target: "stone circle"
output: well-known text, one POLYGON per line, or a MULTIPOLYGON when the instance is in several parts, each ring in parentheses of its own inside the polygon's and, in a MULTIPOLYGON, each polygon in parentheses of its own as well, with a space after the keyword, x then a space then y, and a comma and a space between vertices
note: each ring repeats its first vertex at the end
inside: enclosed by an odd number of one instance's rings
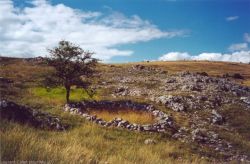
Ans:
POLYGON ((170 116, 165 113, 161 111, 156 109, 153 105, 147 104, 133 103, 135 102, 129 101, 82 101, 84 102, 66 104, 64 107, 64 111, 69 112, 72 114, 77 114, 87 119, 88 120, 97 124, 104 127, 117 127, 122 128, 133 131, 138 131, 159 132, 166 132, 168 128, 169 129, 176 131, 176 127, 174 126, 173 121, 170 116), (101 118, 97 118, 97 116, 95 115, 91 115, 87 110, 87 108, 92 109, 120 109, 124 108, 133 110, 138 111, 142 111, 151 113, 156 119, 157 120, 155 123, 151 124, 138 124, 130 122, 121 118, 114 118, 114 119, 110 121, 106 121, 101 118))

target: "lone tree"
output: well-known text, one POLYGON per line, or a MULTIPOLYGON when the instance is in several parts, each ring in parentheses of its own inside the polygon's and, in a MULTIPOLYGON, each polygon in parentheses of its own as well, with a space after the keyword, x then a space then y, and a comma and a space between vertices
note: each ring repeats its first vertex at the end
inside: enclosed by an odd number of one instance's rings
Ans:
POLYGON ((92 57, 93 53, 88 51, 84 51, 83 49, 76 45, 68 41, 64 41, 60 41, 58 47, 53 48, 48 50, 50 54, 49 58, 48 59, 48 63, 49 65, 54 67, 55 71, 54 73, 47 77, 46 81, 47 85, 53 86, 51 85, 59 84, 64 86, 66 90, 66 100, 69 104, 70 90, 73 85, 79 86, 85 88, 89 85, 89 83, 83 80, 84 75, 87 78, 93 76, 94 71, 94 67, 95 69, 97 63, 97 59, 93 58, 92 57))

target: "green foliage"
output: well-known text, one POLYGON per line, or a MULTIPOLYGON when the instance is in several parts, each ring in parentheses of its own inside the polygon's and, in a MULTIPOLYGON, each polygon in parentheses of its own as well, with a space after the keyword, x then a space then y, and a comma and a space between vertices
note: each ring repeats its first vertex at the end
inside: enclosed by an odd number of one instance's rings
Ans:
POLYGON ((86 80, 84 82, 82 76, 89 77, 93 76, 94 71, 94 67, 95 69, 97 63, 97 59, 93 58, 92 57, 93 53, 84 50, 78 46, 73 44, 68 41, 60 41, 58 47, 53 48, 48 50, 50 54, 50 56, 48 59, 48 64, 53 67, 54 67, 55 72, 50 75, 48 75, 46 82, 48 86, 58 85, 58 83, 64 86, 66 90, 66 100, 68 104, 69 100, 70 90, 72 85, 76 85, 81 87, 86 88, 90 85, 89 84, 86 80))

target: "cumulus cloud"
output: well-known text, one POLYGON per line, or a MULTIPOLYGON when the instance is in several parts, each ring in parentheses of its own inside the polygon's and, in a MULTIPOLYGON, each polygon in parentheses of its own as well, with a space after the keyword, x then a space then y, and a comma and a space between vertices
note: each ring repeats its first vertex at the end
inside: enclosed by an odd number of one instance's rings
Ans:
POLYGON ((95 57, 106 61, 111 59, 114 56, 128 56, 134 53, 132 50, 120 50, 115 47, 121 45, 147 41, 164 37, 169 38, 183 35, 184 31, 163 31, 148 21, 142 19, 136 15, 129 17, 117 12, 113 12, 108 15, 104 13, 88 11, 77 10, 64 5, 64 4, 53 5, 45 0, 34 0, 30 2, 30 5, 23 8, 16 7, 11 0, 2 0, 0 3, 0 55, 22 57, 43 56, 47 53, 46 48, 51 48, 57 45, 58 41, 64 39, 75 43, 79 45, 84 49, 96 52, 95 57))
POLYGON ((201 60, 218 61, 237 62, 249 63, 250 61, 250 51, 237 51, 239 52, 234 52, 230 54, 214 53, 203 53, 196 55, 193 56, 189 54, 187 52, 181 53, 183 52, 171 52, 163 55, 157 60, 168 61, 187 60, 201 60))
POLYGON ((250 42, 250 34, 248 33, 244 33, 244 39, 246 42, 250 42))
POLYGON ((225 20, 229 21, 233 21, 238 19, 240 17, 238 16, 230 16, 225 18, 227 19, 225 20))
POLYGON ((189 54, 186 52, 169 52, 169 53, 162 55, 164 56, 159 57, 159 60, 168 61, 184 60, 190 60, 191 58, 190 54, 189 54))
POLYGON ((239 51, 248 50, 248 44, 246 43, 236 43, 238 44, 233 44, 229 46, 228 50, 234 52, 235 51, 239 51))

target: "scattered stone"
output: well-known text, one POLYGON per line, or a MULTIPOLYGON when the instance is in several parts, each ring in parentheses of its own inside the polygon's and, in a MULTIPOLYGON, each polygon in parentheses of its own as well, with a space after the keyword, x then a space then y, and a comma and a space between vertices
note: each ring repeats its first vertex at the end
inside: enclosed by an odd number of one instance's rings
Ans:
POLYGON ((156 140, 152 139, 146 139, 144 142, 144 144, 148 145, 151 144, 156 144, 158 142, 156 140))
POLYGON ((186 110, 185 109, 185 107, 183 103, 182 102, 181 104, 182 98, 178 96, 173 96, 169 95, 168 97, 165 97, 165 104, 168 108, 169 107, 173 110, 178 112, 186 110))
POLYGON ((163 96, 158 97, 156 100, 157 104, 158 103, 166 104, 166 103, 168 100, 168 96, 163 95, 163 96))
POLYGON ((201 142, 201 143, 205 143, 208 139, 206 134, 206 130, 204 129, 200 129, 198 128, 196 129, 191 132, 193 142, 194 141, 201 142))
POLYGON ((127 88, 121 87, 120 87, 116 89, 115 92, 116 93, 124 92, 127 88))
POLYGON ((179 74, 182 78, 183 77, 187 75, 189 75, 192 74, 188 71, 182 71, 184 72, 180 72, 179 74))
POLYGON ((141 65, 136 65, 132 67, 134 68, 132 69, 141 70, 145 68, 145 66, 141 65))

